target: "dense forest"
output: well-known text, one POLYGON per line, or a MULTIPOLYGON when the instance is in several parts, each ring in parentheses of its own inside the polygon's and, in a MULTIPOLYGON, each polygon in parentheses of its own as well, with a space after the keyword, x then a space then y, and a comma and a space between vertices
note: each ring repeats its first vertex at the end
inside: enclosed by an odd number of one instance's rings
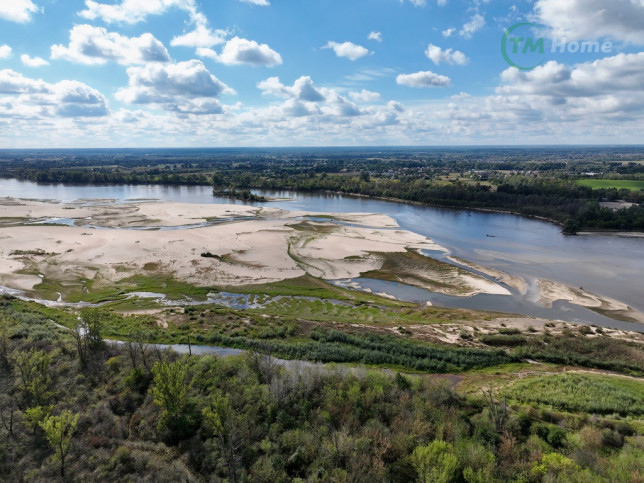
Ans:
MULTIPOLYGON (((56 328, 46 316, 15 309, 7 298, 0 305, 0 473, 4 481, 245 481, 262 482, 301 481, 482 482, 509 481, 536 482, 643 482, 644 468, 644 439, 632 420, 619 416, 624 398, 611 386, 604 397, 596 394, 592 401, 579 400, 574 413, 550 410, 534 401, 526 404, 510 403, 500 392, 487 389, 466 396, 453 389, 456 377, 408 375, 356 368, 291 366, 287 369, 265 352, 252 351, 243 356, 229 358, 182 356, 142 343, 110 344, 103 340, 101 312, 85 312, 77 331, 56 328), (595 401, 605 404, 592 412, 582 410, 595 401)), ((570 381, 562 376, 557 381, 560 396, 570 384, 584 384, 584 375, 570 381)), ((531 395, 549 396, 548 386, 534 392, 528 387, 515 396, 518 400, 531 395)), ((625 414, 644 410, 631 403, 625 414)), ((562 399, 560 406, 570 408, 570 402, 562 399)))

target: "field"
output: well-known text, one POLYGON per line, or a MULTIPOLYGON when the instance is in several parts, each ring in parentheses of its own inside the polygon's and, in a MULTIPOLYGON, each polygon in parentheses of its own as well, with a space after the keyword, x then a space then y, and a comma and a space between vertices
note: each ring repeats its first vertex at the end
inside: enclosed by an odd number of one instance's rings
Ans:
POLYGON ((522 380, 511 386, 508 392, 510 397, 525 403, 535 403, 550 406, 555 409, 573 412, 577 411, 602 414, 639 415, 644 414, 644 381, 622 377, 600 376, 568 373, 534 378, 522 380))
POLYGON ((598 179, 583 179, 577 181, 578 184, 595 189, 627 189, 633 191, 644 190, 644 180, 620 180, 598 179))

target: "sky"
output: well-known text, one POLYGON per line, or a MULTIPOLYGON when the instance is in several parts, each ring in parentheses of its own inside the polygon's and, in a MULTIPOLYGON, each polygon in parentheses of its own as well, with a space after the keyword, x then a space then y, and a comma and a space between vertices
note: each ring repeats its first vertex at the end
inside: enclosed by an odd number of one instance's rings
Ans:
POLYGON ((581 144, 644 144, 644 0, 45 0, 0 0, 0 148, 146 147, 526 145, 581 144))

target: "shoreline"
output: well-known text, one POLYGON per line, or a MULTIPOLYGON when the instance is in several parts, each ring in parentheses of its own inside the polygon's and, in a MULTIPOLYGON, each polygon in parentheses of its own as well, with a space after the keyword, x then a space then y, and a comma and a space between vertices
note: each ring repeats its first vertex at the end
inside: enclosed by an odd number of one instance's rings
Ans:
MULTIPOLYGON (((301 190, 289 188, 271 189, 249 188, 239 188, 244 190, 269 192, 288 191, 299 193, 327 193, 350 197, 376 200, 434 208, 485 213, 507 214, 529 219, 541 221, 563 228, 563 223, 551 218, 537 215, 530 215, 507 209, 465 206, 457 206, 408 200, 392 197, 373 196, 364 194, 321 189, 301 190)), ((28 180, 23 180, 13 177, 2 177, 2 179, 11 179, 21 182, 29 182, 48 185, 93 186, 154 186, 177 187, 187 186, 213 187, 209 184, 172 184, 150 183, 103 183, 93 184, 89 183, 45 182, 41 183, 28 180)), ((572 234, 563 234, 567 236, 581 236, 606 235, 635 238, 644 238, 644 231, 603 230, 599 229, 591 230, 582 228, 579 232, 572 234)), ((266 199, 262 201, 251 201, 248 203, 270 203, 276 201, 286 201, 286 199, 261 195, 266 199)), ((244 200, 232 197, 230 200, 248 202, 244 200)), ((123 202, 135 202, 139 200, 123 200, 123 202)))

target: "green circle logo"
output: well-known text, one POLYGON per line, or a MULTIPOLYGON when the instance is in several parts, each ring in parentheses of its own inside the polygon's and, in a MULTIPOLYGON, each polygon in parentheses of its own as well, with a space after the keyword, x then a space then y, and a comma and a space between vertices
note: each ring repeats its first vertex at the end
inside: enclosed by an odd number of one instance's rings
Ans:
POLYGON ((545 57, 545 35, 542 27, 533 23, 524 22, 515 24, 504 32, 501 44, 501 50, 504 60, 511 66, 523 71, 531 70, 543 64, 545 57))

